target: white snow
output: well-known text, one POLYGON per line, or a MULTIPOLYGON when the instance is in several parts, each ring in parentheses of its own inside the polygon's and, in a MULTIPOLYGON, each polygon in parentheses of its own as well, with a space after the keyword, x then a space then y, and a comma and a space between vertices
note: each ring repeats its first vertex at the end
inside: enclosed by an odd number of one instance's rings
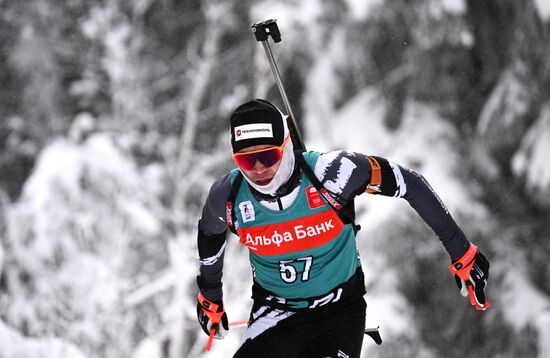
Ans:
POLYGON ((457 132, 452 126, 439 116, 436 110, 420 103, 410 102, 406 105, 402 127, 397 131, 390 131, 384 124, 385 109, 379 92, 372 89, 366 89, 353 99, 348 102, 331 121, 332 127, 324 126, 322 130, 327 133, 334 133, 336 137, 333 147, 327 147, 322 138, 327 136, 311 137, 306 138, 307 143, 313 143, 312 147, 322 150, 339 149, 346 149, 372 155, 380 155, 408 168, 419 171, 423 175, 442 198, 444 203, 453 211, 458 210, 464 207, 464 203, 468 202, 469 211, 474 215, 479 215, 483 214, 483 208, 472 199, 468 192, 463 190, 463 184, 455 174, 460 170, 460 154, 453 145, 453 141, 458 141, 457 132), (346 135, 341 134, 342 128, 346 128, 346 135))
MULTIPOLYGON (((460 155, 452 145, 453 140, 457 140, 457 133, 433 108, 416 102, 407 103, 401 127, 395 131, 389 130, 384 124, 385 109, 379 92, 372 89, 366 89, 350 101, 323 128, 324 133, 334 133, 332 146, 328 147, 323 140, 326 136, 308 137, 306 141, 312 148, 333 149, 344 148, 362 153, 385 157, 401 165, 418 171, 424 175, 453 214, 484 216, 484 208, 463 188, 461 180, 456 174, 460 169, 460 155)), ((381 253, 396 249, 387 247, 384 231, 386 227, 391 227, 393 222, 403 220, 408 216, 415 215, 413 210, 401 199, 379 197, 366 194, 356 200, 356 205, 359 211, 364 213, 357 218, 365 229, 358 238, 358 242, 366 277, 368 295, 367 326, 380 326, 386 339, 398 336, 415 337, 417 333, 411 309, 408 305, 406 298, 399 293, 399 285, 391 265, 381 253), (375 227, 370 227, 369 223, 376 223, 375 227)), ((434 234, 433 243, 434 249, 444 250, 434 234)), ((375 354, 377 348, 365 345, 367 354, 375 354)))
POLYGON ((353 18, 357 20, 362 20, 368 18, 370 14, 371 9, 384 3, 384 0, 345 0, 349 8, 353 18))
POLYGON ((548 21, 550 18, 550 3, 546 0, 535 0, 535 3, 536 9, 539 15, 544 21, 548 21))
MULTIPOLYGON (((502 273, 504 277, 504 281, 495 300, 500 307, 506 307, 502 311, 505 319, 514 330, 519 333, 528 326, 535 328, 538 336, 537 340, 538 358, 546 358, 550 356, 550 298, 536 287, 528 277, 525 268, 528 264, 522 256, 517 254, 514 256, 508 257, 506 262, 497 262, 494 268, 495 273, 502 273), (509 267, 515 267, 511 271, 509 267)), ((513 247, 499 250, 501 254, 507 251, 513 251, 513 247)))
POLYGON ((163 358, 162 348, 160 344, 153 338, 147 338, 141 342, 133 353, 131 358, 163 358))
MULTIPOLYGON (((66 139, 56 139, 41 152, 33 172, 25 184, 20 200, 11 207, 8 216, 8 239, 14 255, 12 261, 17 265, 10 268, 15 275, 17 269, 29 274, 33 280, 20 287, 13 287, 9 309, 5 313, 6 320, 19 326, 26 324, 31 335, 46 335, 55 332, 90 349, 108 345, 117 337, 118 345, 110 348, 112 352, 125 350, 131 336, 125 328, 133 329, 132 322, 135 312, 126 312, 121 297, 134 283, 147 277, 147 267, 152 261, 161 259, 163 243, 158 241, 160 213, 154 211, 159 207, 154 194, 147 191, 147 183, 136 167, 116 145, 111 136, 106 134, 94 134, 82 142, 76 142, 66 139), (137 259, 139 249, 145 257, 137 259)), ((104 356, 113 358, 113 352, 104 356)))
MULTIPOLYGON (((7 239, 14 246, 12 258, 18 265, 16 273, 28 272, 33 278, 33 283, 14 288, 4 321, 0 321, 0 358, 39 357, 82 358, 85 347, 112 345, 109 357, 162 358, 162 344, 171 339, 172 349, 189 349, 185 357, 230 357, 239 345, 243 329, 233 329, 223 341, 215 341, 210 353, 204 353, 207 338, 199 329, 195 316, 195 279, 198 269, 195 231, 165 232, 162 221, 166 215, 158 199, 164 188, 163 169, 158 165, 140 169, 117 144, 128 138, 113 138, 112 134, 96 133, 85 140, 79 131, 91 131, 94 121, 88 115, 79 117, 82 128, 73 128, 69 138, 56 138, 43 150, 19 200, 9 207, 7 239), (134 323, 141 319, 148 320, 140 328, 149 336, 133 347, 134 323), (22 336, 15 327, 28 323, 32 338, 22 336), (151 269, 156 260, 165 260, 165 268, 151 269), (54 337, 53 330, 63 333, 54 337)), ((455 217, 485 219, 489 213, 475 198, 475 182, 464 183, 460 173, 463 159, 456 145, 460 137, 455 129, 429 104, 407 101, 401 127, 392 131, 384 125, 385 107, 382 93, 369 87, 336 106, 343 89, 337 68, 347 61, 343 47, 344 33, 336 27, 326 43, 309 42, 312 49, 326 54, 314 59, 305 75, 304 114, 308 149, 323 151, 342 149, 384 157, 423 174, 455 217)), ((387 228, 416 214, 403 199, 364 195, 357 200, 358 220, 364 227, 359 236, 358 243, 366 277, 368 310, 367 326, 380 326, 384 340, 405 336, 416 342, 418 335, 413 308, 400 291, 399 280, 386 253, 402 249, 384 236, 387 228)), ((496 301, 492 309, 501 314, 510 326, 521 329, 529 325, 537 329, 539 358, 550 357, 550 300, 529 279, 521 260, 503 268, 502 257, 491 262, 504 281, 503 289, 489 299, 496 301)), ((514 174, 525 177, 527 188, 548 194, 550 183, 550 106, 547 106, 525 137, 513 160, 514 174)), ((313 40, 321 31, 316 27, 326 2, 319 0, 299 1, 261 1, 252 8, 251 17, 254 22, 276 17, 289 49, 298 43, 298 25, 310 27, 313 40)), ((250 296, 251 274, 247 251, 229 234, 224 267, 224 299, 230 322, 247 319, 251 303, 250 296)), ((514 126, 514 113, 529 111, 523 101, 524 89, 511 72, 502 77, 482 114, 477 132, 484 134, 496 128, 514 126), (499 107, 507 93, 511 110, 500 115, 499 107)), ((129 35, 128 28, 123 25, 104 39, 109 55, 103 64, 111 77, 124 89, 129 59, 123 44, 129 35)), ((383 4, 383 0, 346 0, 352 20, 366 20, 374 7, 383 4)), ((101 37, 103 25, 112 20, 108 8, 82 25, 88 37, 101 37)), ((436 6, 449 13, 462 13, 465 9, 464 0, 444 0, 436 6)), ((245 87, 239 86, 225 100, 225 107, 233 107, 247 95, 245 87)), ((536 0, 537 9, 544 19, 550 18, 550 3, 545 0, 536 0)), ((0 270, 6 270, 7 250, 0 246, 0 270)), ((376 346, 366 343, 362 356, 376 356, 376 346)), ((433 249, 444 251, 434 234, 433 249)), ((180 213, 194 220, 199 212, 180 213)))
POLYGON ((547 157, 550 153, 550 105, 546 105, 543 109, 537 121, 526 134, 522 141, 520 149, 513 158, 512 167, 517 175, 525 175, 527 182, 527 187, 550 196, 550 162, 547 157))
POLYGON ((529 90, 523 82, 520 76, 525 74, 527 69, 524 64, 519 63, 506 69, 493 90, 489 98, 485 104, 481 113, 478 128, 479 133, 486 134, 490 131, 497 131, 501 128, 509 128, 513 126, 517 120, 521 118, 530 109, 528 100, 529 90))
POLYGON ((506 271, 504 282, 502 296, 498 299, 503 307, 507 308, 502 312, 512 327, 518 331, 524 329, 527 325, 538 321, 538 317, 543 313, 546 315, 550 314, 550 301, 540 290, 536 289, 527 277, 521 265, 514 265, 515 269, 506 271))
POLYGON ((466 10, 466 5, 464 1, 465 0, 444 0, 442 1, 441 1, 443 8, 448 12, 456 14, 461 14, 465 12, 466 10))
POLYGON ((270 0, 256 3, 251 9, 251 18, 253 23, 272 19, 276 19, 279 28, 286 38, 288 33, 292 31, 291 28, 295 27, 298 24, 306 25, 312 23, 321 13, 321 5, 319 0, 306 0, 295 2, 289 2, 269 1, 270 0), (291 30, 286 32, 282 29, 291 30))
POLYGON ((5 358, 42 358, 46 357, 67 358, 85 358, 85 356, 79 351, 77 347, 72 344, 56 338, 32 338, 24 337, 16 330, 10 327, 0 320, 0 357, 5 358))
POLYGON ((2 273, 4 261, 4 250, 1 244, 0 245, 0 276, 2 273))

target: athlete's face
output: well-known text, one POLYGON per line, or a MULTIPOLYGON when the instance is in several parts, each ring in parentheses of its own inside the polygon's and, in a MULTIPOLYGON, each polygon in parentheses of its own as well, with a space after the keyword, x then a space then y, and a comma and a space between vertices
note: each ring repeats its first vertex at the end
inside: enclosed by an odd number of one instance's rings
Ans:
MULTIPOLYGON (((252 168, 248 169, 240 167, 241 171, 253 182, 257 185, 264 186, 270 183, 278 169, 282 160, 277 160, 274 164, 268 167, 263 164, 260 160, 256 160, 252 168)), ((237 153, 245 153, 257 151, 264 149, 274 147, 270 145, 257 145, 245 148, 237 153)))

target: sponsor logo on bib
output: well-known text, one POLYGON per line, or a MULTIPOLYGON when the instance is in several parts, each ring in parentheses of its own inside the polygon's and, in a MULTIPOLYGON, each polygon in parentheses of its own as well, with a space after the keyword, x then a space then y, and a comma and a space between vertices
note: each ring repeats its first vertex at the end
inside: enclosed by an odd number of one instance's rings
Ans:
POLYGON ((344 225, 333 210, 329 209, 319 213, 278 224, 274 224, 241 228, 238 232, 241 243, 249 248, 251 251, 260 255, 269 256, 277 255, 309 249, 323 245, 329 242, 338 236, 344 227, 344 225))
POLYGON ((319 193, 313 185, 306 187, 306 192, 308 203, 310 208, 313 209, 324 206, 324 203, 319 193))
POLYGON ((255 219, 255 213, 254 208, 251 202, 252 201, 244 201, 239 204, 239 208, 241 213, 243 223, 256 220, 255 219))

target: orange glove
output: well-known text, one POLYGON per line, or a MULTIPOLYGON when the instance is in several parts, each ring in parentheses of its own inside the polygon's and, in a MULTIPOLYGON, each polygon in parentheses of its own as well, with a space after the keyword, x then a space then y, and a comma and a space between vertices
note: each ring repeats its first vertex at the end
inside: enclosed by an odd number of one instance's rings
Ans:
POLYGON ((207 335, 212 336, 217 339, 223 339, 227 334, 229 328, 227 316, 224 310, 223 301, 217 302, 213 302, 206 298, 199 292, 198 296, 197 311, 197 318, 203 330, 207 335))
POLYGON ((489 263, 485 256, 479 252, 477 246, 472 243, 466 253, 459 259, 453 262, 449 267, 450 271, 454 276, 458 287, 463 296, 470 296, 470 301, 471 305, 475 306, 477 310, 485 310, 490 307, 490 303, 486 299, 484 291, 487 285, 487 280, 489 276, 489 263))

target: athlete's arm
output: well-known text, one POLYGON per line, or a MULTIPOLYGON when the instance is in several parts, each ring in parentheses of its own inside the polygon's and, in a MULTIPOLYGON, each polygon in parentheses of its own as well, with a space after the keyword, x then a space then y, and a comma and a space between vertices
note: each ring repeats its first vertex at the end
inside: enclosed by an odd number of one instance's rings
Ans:
POLYGON ((200 261, 200 274, 198 280, 199 287, 203 295, 210 300, 216 302, 221 300, 223 295, 222 288, 222 276, 224 252, 227 227, 225 213, 225 208, 226 202, 229 196, 231 185, 229 174, 221 177, 212 185, 204 206, 201 219, 199 220, 197 242, 200 261))
POLYGON ((365 192, 373 194, 404 198, 439 237, 452 260, 457 260, 468 250, 469 242, 444 205, 423 176, 413 171, 404 168, 392 162, 380 157, 368 156, 358 153, 343 151, 335 151, 321 154, 315 166, 314 172, 324 186, 330 191, 338 196, 340 200, 347 201, 365 192))

